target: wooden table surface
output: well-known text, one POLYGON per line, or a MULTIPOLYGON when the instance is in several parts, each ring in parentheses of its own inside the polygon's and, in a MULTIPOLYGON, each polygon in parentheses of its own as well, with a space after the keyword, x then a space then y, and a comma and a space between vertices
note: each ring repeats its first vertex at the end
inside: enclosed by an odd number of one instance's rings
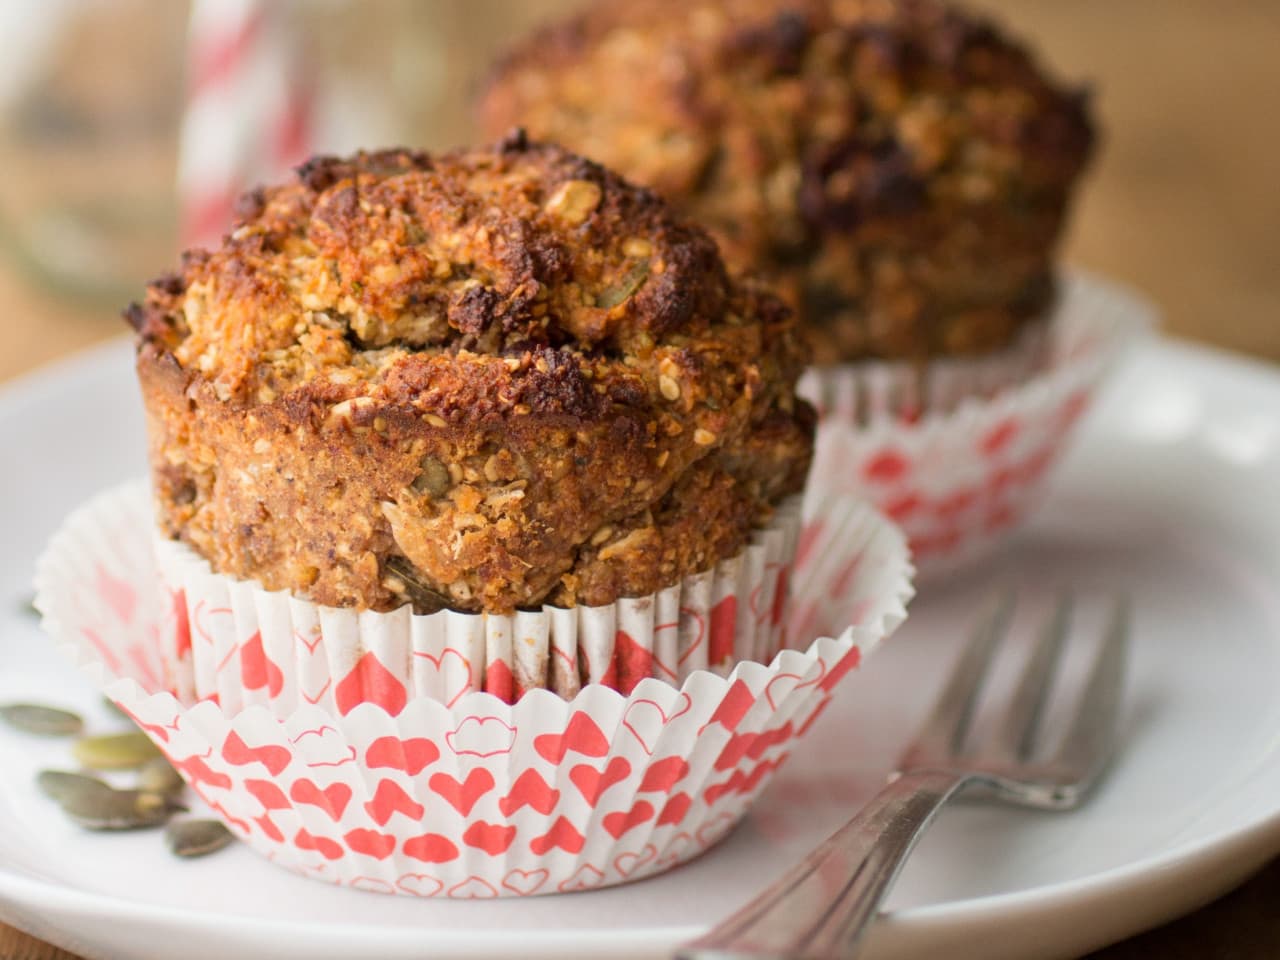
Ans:
MULTIPOLYGON (((988 0, 979 5, 996 11, 1034 40, 1063 75, 1094 79, 1106 131, 1106 150, 1083 196, 1067 247, 1067 259, 1134 284, 1160 305, 1170 333, 1280 361, 1280 195, 1275 174, 1280 141, 1280 4, 1271 0, 1220 0, 1216 4, 1144 0, 988 0)), ((1266 960, 1280 955, 1280 861, 1276 861, 1242 888, 1191 916, 1095 954, 1091 960, 1132 960, 1149 957, 1183 960, 1266 960)), ((122 331, 113 306, 69 301, 31 284, 6 262, 0 262, 0 283, 5 349, 0 352, 0 381, 122 331)), ((70 955, 0 925, 0 960, 74 960, 70 955)), ((461 114, 441 112, 441 143, 464 137, 461 114)), ((512 31, 533 15, 523 8, 505 20, 512 31)), ((162 270, 165 262, 142 266, 139 277, 162 270)), ((477 32, 479 47, 502 41, 477 32)), ((544 7, 568 6, 573 0, 544 0, 544 7)))

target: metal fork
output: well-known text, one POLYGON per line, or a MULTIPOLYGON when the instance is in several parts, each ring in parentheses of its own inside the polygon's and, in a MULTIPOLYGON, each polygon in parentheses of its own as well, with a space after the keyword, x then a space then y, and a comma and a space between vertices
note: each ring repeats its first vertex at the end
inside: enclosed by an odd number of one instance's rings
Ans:
POLYGON ((861 939, 915 843, 944 804, 962 790, 990 799, 1043 810, 1062 810, 1076 807, 1103 772, 1114 747, 1127 656, 1129 615, 1127 602, 1118 600, 1057 754, 1045 762, 1034 759, 1044 707, 1071 619, 1071 598, 1064 596, 1043 628, 994 734, 968 751, 965 746, 978 697, 997 646, 1009 629, 1014 603, 1012 592, 1001 596, 978 624, 925 725, 901 759, 887 786, 844 826, 750 904, 678 953, 679 960, 725 960, 766 957, 781 960, 831 960, 854 957, 861 939))

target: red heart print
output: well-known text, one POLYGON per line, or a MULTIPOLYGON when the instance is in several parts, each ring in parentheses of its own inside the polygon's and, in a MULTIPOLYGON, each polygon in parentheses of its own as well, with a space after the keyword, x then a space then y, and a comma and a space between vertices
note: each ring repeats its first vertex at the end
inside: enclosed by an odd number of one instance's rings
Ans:
POLYGON ((488 899, 497 897, 497 891, 488 881, 472 875, 464 881, 450 888, 447 893, 448 897, 455 899, 488 899))
POLYGON ((403 853, 407 856, 428 863, 443 863, 452 861, 458 858, 459 850, 453 842, 443 835, 427 833, 423 835, 407 839, 403 845, 403 853))
POLYGON ((664 867, 671 866, 684 860, 691 853, 692 839, 691 835, 685 832, 679 832, 672 836, 663 850, 662 855, 658 861, 658 865, 664 867))
POLYGON ((721 771, 732 769, 745 757, 756 761, 771 747, 785 742, 793 736, 792 723, 789 721, 781 726, 758 734, 734 734, 718 756, 714 766, 716 770, 721 771))
POLYGON ((1012 417, 999 422, 984 435, 980 442, 980 449, 983 455, 989 458, 997 457, 1017 436, 1020 430, 1020 424, 1017 419, 1012 417))
POLYGON ((896 483, 910 471, 912 463, 903 455, 889 447, 880 451, 866 460, 862 468, 863 477, 867 482, 875 484, 885 484, 896 483))
POLYGON ((392 894, 396 891, 393 885, 386 881, 376 878, 365 877, 361 876, 355 878, 350 881, 349 886, 363 891, 384 894, 392 894))
POLYGON ((390 768, 404 771, 411 776, 415 776, 440 757, 440 753, 433 741, 425 738, 414 738, 403 740, 394 736, 385 736, 372 741, 366 753, 366 765, 371 768, 390 768))
POLYGON ((585 712, 577 711, 572 716, 567 724, 563 734, 545 734, 535 737, 533 744, 538 754, 551 763, 560 763, 567 752, 571 751, 592 757, 602 757, 608 754, 609 746, 608 740, 595 722, 585 712))
POLYGON ((496 857, 503 853, 512 845, 517 833, 516 827, 478 821, 470 825, 463 836, 463 842, 468 846, 480 849, 496 857))
POLYGON ((803 737, 826 709, 833 699, 831 696, 824 696, 816 705, 797 729, 795 733, 795 737, 803 737))
POLYGON ((614 656, 618 668, 616 689, 623 694, 629 696, 641 680, 653 675, 654 657, 651 649, 647 649, 637 642, 624 630, 618 630, 615 637, 614 656))
POLYGON ((909 518, 924 506, 924 499, 916 491, 907 491, 896 495, 878 505, 882 512, 890 519, 900 524, 909 518))
POLYGON ((652 754, 657 745, 657 741, 664 728, 675 719, 689 712, 692 708, 692 701, 688 694, 682 692, 677 699, 679 706, 669 716, 660 704, 655 701, 647 699, 638 699, 629 704, 623 715, 623 725, 636 739, 648 754, 652 754))
POLYGON ((678 657, 676 666, 682 666, 703 644, 706 634, 706 627, 704 615, 692 607, 681 607, 678 629, 687 635, 691 634, 693 638, 688 644, 685 650, 678 657))
POLYGON ((717 723, 732 733, 755 702, 755 698, 743 680, 737 679, 730 687, 703 729, 717 723))
POLYGON ((138 602, 137 592, 128 581, 112 576, 103 566, 97 565, 97 588, 99 596, 113 612, 122 624, 128 625, 132 623, 138 602))
POLYGON ((579 853, 584 845, 584 837, 564 816, 557 818, 547 833, 534 839, 530 843, 530 849, 537 855, 541 856, 553 849, 559 848, 574 854, 579 853))
MULTIPOLYGON (((439 689, 444 691, 442 698, 446 707, 452 708, 462 696, 471 689, 470 674, 470 662, 461 652, 454 648, 447 648, 438 657, 424 652, 414 651, 413 656, 431 666, 439 677, 438 682, 425 681, 429 689, 439 689), (452 669, 446 669, 445 662, 451 659, 457 661, 452 669)), ((419 665, 415 673, 425 669, 419 665)))
POLYGON ((384 779, 379 782, 372 800, 365 803, 364 808, 371 818, 380 826, 385 826, 394 814, 399 812, 413 820, 420 820, 426 809, 414 800, 394 780, 384 779))
POLYGON ((528 871, 514 867, 502 881, 502 887, 521 896, 528 896, 537 892, 549 877, 549 871, 543 867, 528 871))
POLYGON ((319 807, 323 810, 336 822, 340 820, 352 796, 352 790, 347 784, 338 782, 322 789, 309 779, 302 778, 294 782, 290 790, 290 798, 297 803, 303 803, 319 807))
POLYGON ((561 883, 557 888, 559 892, 570 892, 590 889, 600 885, 604 876, 602 871, 590 864, 583 864, 572 876, 561 883))
POLYGON ((395 884, 401 891, 420 898, 428 898, 433 897, 443 889, 444 885, 442 881, 429 875, 417 873, 409 873, 401 876, 395 884))
POLYGON ((236 732, 232 731, 228 735, 223 745, 222 752, 223 758, 230 764, 241 766, 256 762, 262 763, 274 777, 278 775, 290 764, 291 754, 286 748, 275 745, 250 748, 236 732))
POLYGON ((630 877, 635 871, 653 861, 657 853, 656 847, 652 844, 646 844, 640 852, 625 852, 618 855, 614 861, 615 870, 624 878, 630 877))
POLYGON ((230 789, 232 785, 232 779, 226 774, 212 770, 200 755, 194 755, 182 761, 173 761, 173 765, 184 777, 191 784, 204 784, 211 787, 222 789, 230 789))
POLYGON ((253 822, 257 824, 262 833, 269 839, 276 843, 283 843, 285 838, 279 829, 270 818, 269 813, 264 813, 262 816, 254 818, 253 822))
POLYGON ((343 838, 348 848, 356 853, 365 855, 380 860, 387 858, 393 853, 396 845, 396 839, 394 835, 380 833, 374 830, 359 828, 347 832, 343 838))
POLYGON ((660 826, 672 824, 678 824, 683 821, 692 804, 692 799, 687 793, 681 792, 672 795, 664 806, 657 819, 655 826, 660 826))
POLYGON ((191 632, 185 590, 180 589, 176 591, 170 591, 170 599, 174 628, 174 651, 177 659, 182 660, 190 654, 191 648, 191 632))
POLYGON ((329 860, 336 860, 341 858, 344 854, 343 848, 336 842, 328 838, 316 836, 302 828, 295 836, 294 843, 299 849, 316 851, 329 860))
POLYGON ((573 767, 570 772, 570 779, 579 790, 590 806, 595 806, 598 799, 609 787, 626 779, 631 771, 631 764, 623 757, 614 757, 602 772, 589 765, 583 764, 573 767))
POLYGON ((710 806, 723 796, 730 794, 750 794, 770 775, 783 765, 788 757, 789 753, 783 753, 773 759, 761 762, 749 772, 739 769, 734 770, 729 779, 721 783, 709 786, 704 793, 704 801, 710 806))
POLYGON ((430 789, 445 800, 464 817, 468 815, 478 800, 495 787, 495 780, 490 772, 483 768, 477 768, 472 770, 462 783, 446 773, 436 773, 427 781, 430 789))
POLYGON ((456 729, 446 734, 446 744, 457 756, 469 755, 485 758, 511 752, 518 731, 497 717, 488 716, 484 717, 468 716, 461 721, 456 729))
POLYGON ((407 701, 405 686, 370 652, 363 654, 349 674, 335 687, 335 701, 341 714, 346 715, 361 703, 369 702, 379 706, 392 716, 397 716, 403 709, 407 701))
POLYGON ((855 646, 839 661, 832 667, 820 681, 819 686, 824 692, 830 692, 843 677, 860 665, 861 657, 861 649, 855 646))
POLYGON ((513 813, 527 805, 543 815, 549 815, 556 805, 560 796, 559 791, 552 788, 536 770, 529 768, 516 779, 507 795, 499 800, 499 811, 508 819, 513 813))
POLYGON ((284 809, 290 809, 292 805, 284 793, 274 782, 257 779, 245 779, 244 784, 245 789, 261 803, 265 810, 284 809))
POLYGON ((278 697, 283 687, 283 675, 278 666, 266 657, 260 630, 240 647, 241 682, 247 690, 259 690, 266 687, 271 698, 278 697))
POLYGON ((638 792, 669 792, 673 786, 685 777, 689 771, 689 765, 682 757, 672 756, 664 759, 651 763, 644 773, 638 792))
POLYGON ((728 663, 733 659, 737 611, 737 596, 731 595, 722 599, 712 608, 710 618, 708 659, 711 666, 720 666, 728 663))
POLYGON ((765 694, 770 707, 776 711, 781 703, 796 691, 820 685, 826 674, 826 663, 822 658, 818 658, 817 663, 819 671, 816 676, 806 680, 797 674, 789 673, 781 673, 772 678, 766 687, 765 694))
POLYGON ((515 697, 515 682, 513 674, 509 666, 501 660, 493 660, 486 665, 484 677, 484 689, 505 703, 514 703, 515 697))
POLYGON ((608 814, 602 818, 602 828, 616 840, 629 830, 652 819, 654 815, 654 807, 648 801, 640 800, 628 811, 621 811, 608 814))
POLYGON ((796 568, 800 569, 808 558, 811 550, 816 543, 824 528, 823 521, 816 519, 803 528, 798 538, 793 563, 796 568))

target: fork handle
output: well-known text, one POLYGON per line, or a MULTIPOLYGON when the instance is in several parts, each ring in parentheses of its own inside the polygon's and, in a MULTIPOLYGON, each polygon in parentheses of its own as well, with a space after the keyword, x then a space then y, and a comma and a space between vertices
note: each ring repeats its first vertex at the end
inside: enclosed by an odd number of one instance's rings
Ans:
POLYGON ((780 879, 740 911, 678 952, 678 960, 727 960, 768 957, 777 960, 847 960, 855 955, 856 947, 914 845, 938 811, 971 777, 957 772, 921 770, 906 773, 893 780, 853 818, 780 879))

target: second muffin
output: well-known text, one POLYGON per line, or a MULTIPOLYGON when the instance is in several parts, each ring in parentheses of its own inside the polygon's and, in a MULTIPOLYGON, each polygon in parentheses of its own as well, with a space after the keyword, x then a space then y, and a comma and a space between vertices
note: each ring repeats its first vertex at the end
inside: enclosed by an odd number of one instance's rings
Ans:
POLYGON ((738 552, 784 498, 802 488, 812 449, 813 413, 793 390, 807 357, 786 307, 764 292, 729 278, 708 235, 674 216, 655 196, 570 153, 513 135, 492 148, 437 156, 397 151, 312 160, 293 183, 247 195, 236 228, 218 251, 187 253, 181 271, 154 283, 127 316, 140 334, 138 361, 152 444, 153 482, 161 528, 201 553, 217 571, 333 606, 387 611, 410 602, 419 613, 442 608, 503 614, 541 604, 598 605, 657 591, 738 552))

